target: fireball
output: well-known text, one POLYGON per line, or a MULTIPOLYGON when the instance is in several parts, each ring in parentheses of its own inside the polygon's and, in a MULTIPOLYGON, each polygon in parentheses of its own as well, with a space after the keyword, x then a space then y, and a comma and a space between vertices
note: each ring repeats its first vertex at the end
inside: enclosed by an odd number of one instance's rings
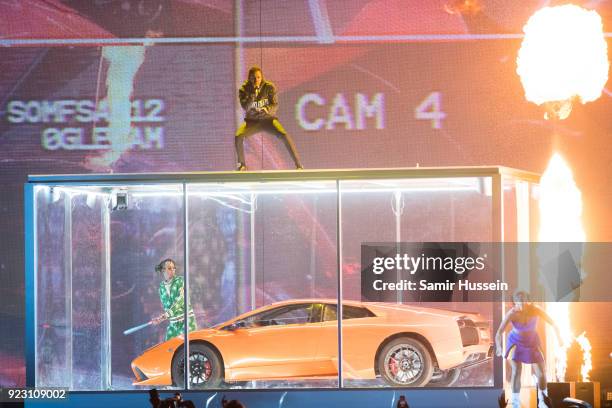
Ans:
POLYGON ((517 70, 524 88, 526 99, 538 105, 544 105, 547 110, 546 119, 551 115, 559 119, 565 119, 570 113, 574 102, 588 103, 599 98, 607 81, 609 66, 606 43, 601 19, 597 12, 569 4, 560 6, 542 8, 531 16, 524 28, 525 35, 517 59, 517 70))

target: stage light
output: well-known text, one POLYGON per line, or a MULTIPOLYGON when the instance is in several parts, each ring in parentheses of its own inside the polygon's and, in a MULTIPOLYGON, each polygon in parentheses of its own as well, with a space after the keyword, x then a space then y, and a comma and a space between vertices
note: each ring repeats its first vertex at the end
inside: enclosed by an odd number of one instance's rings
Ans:
POLYGON ((128 209, 128 195, 127 191, 117 191, 112 194, 111 203, 111 207, 113 211, 118 210, 124 210, 128 209))

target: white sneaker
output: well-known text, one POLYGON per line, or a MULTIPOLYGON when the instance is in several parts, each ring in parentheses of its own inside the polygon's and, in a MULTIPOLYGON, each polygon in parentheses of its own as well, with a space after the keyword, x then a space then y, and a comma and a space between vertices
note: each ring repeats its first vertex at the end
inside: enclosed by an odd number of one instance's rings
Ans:
POLYGON ((538 397, 538 408, 548 408, 547 404, 546 404, 544 399, 547 394, 547 390, 543 391, 538 389, 537 391, 538 397))
POLYGON ((511 404, 512 408, 521 408, 520 397, 520 393, 513 393, 511 399, 511 404))

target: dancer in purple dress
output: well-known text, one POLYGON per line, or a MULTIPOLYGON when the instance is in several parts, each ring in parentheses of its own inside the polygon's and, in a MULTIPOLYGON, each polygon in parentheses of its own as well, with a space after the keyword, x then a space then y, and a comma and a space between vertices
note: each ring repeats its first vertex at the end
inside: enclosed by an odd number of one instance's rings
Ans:
POLYGON ((536 330, 539 317, 553 327, 561 344, 560 331, 548 314, 543 310, 530 302, 528 293, 518 290, 513 297, 514 305, 507 313, 503 319, 496 333, 496 354, 510 359, 512 370, 511 380, 512 388, 512 408, 520 408, 520 395, 522 364, 531 364, 538 380, 538 407, 545 407, 544 397, 547 393, 547 383, 545 373, 544 357, 541 350, 540 340, 536 330), (509 322, 513 327, 508 336, 506 350, 503 354, 502 337, 509 322))

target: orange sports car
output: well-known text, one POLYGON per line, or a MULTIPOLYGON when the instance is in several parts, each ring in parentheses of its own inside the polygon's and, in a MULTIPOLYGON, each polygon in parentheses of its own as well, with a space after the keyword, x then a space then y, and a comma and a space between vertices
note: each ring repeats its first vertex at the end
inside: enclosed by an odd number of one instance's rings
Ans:
MULTIPOLYGON (((390 386, 424 386, 431 381, 439 385, 448 385, 457 379, 461 368, 483 362, 493 357, 489 324, 480 315, 400 304, 344 301, 342 311, 342 376, 347 379, 374 379, 381 376, 390 386)), ((223 381, 231 383, 237 381, 338 378, 338 325, 336 300, 303 299, 279 302, 259 308, 211 328, 189 332, 189 371, 190 387, 199 388, 218 387, 223 381)), ((180 385, 184 384, 184 336, 179 336, 152 347, 132 361, 132 369, 136 378, 134 384, 147 386, 180 385)))

